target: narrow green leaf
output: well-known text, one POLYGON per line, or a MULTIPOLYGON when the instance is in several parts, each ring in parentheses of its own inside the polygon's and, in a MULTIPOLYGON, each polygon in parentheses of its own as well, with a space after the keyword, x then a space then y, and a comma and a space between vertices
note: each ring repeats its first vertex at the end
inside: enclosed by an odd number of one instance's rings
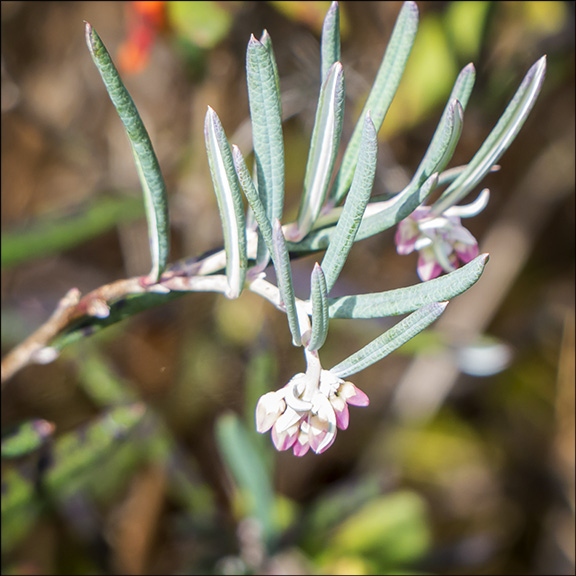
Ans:
MULTIPOLYGON (((437 183, 435 177, 430 179, 435 173, 443 170, 451 158, 462 131, 463 110, 468 102, 475 78, 475 70, 472 64, 468 64, 458 75, 449 100, 427 151, 420 165, 408 186, 394 197, 386 200, 386 204, 379 202, 369 203, 357 240, 363 239, 393 226, 408 215, 429 196, 434 189, 447 184, 458 177, 465 167, 461 167, 440 173, 437 183)), ((334 230, 326 227, 331 221, 336 222, 342 209, 336 206, 329 214, 323 215, 317 223, 320 229, 310 233, 306 239, 298 243, 289 243, 289 251, 303 251, 323 249, 327 246, 334 230)))
MULTIPOLYGON (((418 206, 424 202, 427 198, 438 186, 438 174, 433 174, 420 188, 414 189, 412 184, 389 200, 369 203, 364 214, 360 227, 354 241, 358 241, 372 236, 393 226, 408 215, 418 206)), ((288 251, 295 253, 304 252, 311 252, 326 249, 335 236, 336 226, 330 223, 324 227, 313 230, 300 242, 287 242, 288 251)), ((342 213, 342 207, 335 207, 327 219, 322 217, 323 224, 327 224, 332 218, 335 222, 342 213)), ((456 177, 459 171, 446 176, 447 181, 456 177)))
POLYGON ((454 100, 454 99, 459 101, 464 111, 467 106, 475 82, 476 74, 475 68, 472 63, 468 63, 460 72, 456 80, 450 95, 449 97, 449 101, 454 100))
POLYGON ((435 319, 439 317, 447 306, 448 302, 429 304, 414 312, 360 350, 329 370, 340 378, 346 378, 364 369, 383 358, 412 338, 432 323, 435 319))
POLYGON ((369 111, 365 116, 363 132, 359 150, 359 157, 351 188, 341 214, 323 259, 322 266, 326 279, 327 291, 330 292, 341 271, 350 250, 353 244, 371 193, 376 168, 377 148, 377 136, 369 111))
POLYGON ((72 487, 77 476, 90 470, 109 455, 110 451, 114 451, 120 441, 133 431, 142 420, 145 413, 145 406, 139 403, 126 406, 119 406, 108 411, 103 415, 80 430, 68 433, 58 438, 55 444, 51 466, 46 472, 46 486, 51 490, 64 490, 72 487))
POLYGON ((280 222, 277 218, 275 222, 273 230, 273 243, 274 263, 280 295, 286 311, 288 322, 294 345, 299 346, 302 344, 294 293, 290 260, 280 222))
POLYGON ((390 200, 379 203, 371 203, 369 212, 362 221, 356 240, 360 240, 374 235, 392 227, 410 214, 421 204, 422 204, 437 186, 438 174, 433 174, 418 188, 414 189, 409 186, 390 200))
POLYGON ((323 83, 325 82, 330 70, 334 63, 340 61, 340 29, 339 6, 338 2, 334 1, 327 12, 323 24, 321 40, 321 78, 323 83))
POLYGON ((376 131, 379 131, 398 87, 411 50, 414 42, 418 25, 418 9, 416 3, 411 0, 403 3, 374 83, 352 135, 345 152, 339 172, 331 192, 331 199, 334 204, 338 204, 350 188, 360 152, 360 142, 365 116, 370 110, 376 131))
POLYGON ((143 293, 129 294, 118 300, 110 303, 110 314, 104 318, 95 317, 88 314, 80 318, 64 331, 55 336, 48 344, 57 350, 61 350, 71 344, 96 333, 114 324, 131 317, 143 311, 166 303, 182 296, 184 292, 171 291, 167 293, 147 292, 143 293))
POLYGON ((237 298, 241 292, 244 285, 247 266, 246 243, 246 228, 240 184, 235 170, 231 151, 225 134, 218 117, 212 108, 208 107, 205 122, 205 140, 212 179, 222 223, 226 256, 226 271, 229 287, 228 298, 237 298))
POLYGON ((272 480, 269 472, 250 436, 236 415, 230 413, 222 416, 218 419, 216 427, 216 438, 220 454, 225 464, 230 471, 237 485, 245 499, 246 515, 254 518, 259 522, 265 542, 269 545, 273 540, 277 532, 275 520, 275 501, 272 480))
POLYGON ((271 38, 267 30, 264 30, 260 39, 260 41, 264 47, 265 47, 269 54, 275 81, 277 95, 281 95, 280 94, 279 74, 272 44, 271 38))
POLYGON ((34 466, 27 462, 20 466, 8 466, 2 468, 2 499, 1 514, 2 528, 0 536, 2 553, 6 554, 19 544, 36 522, 43 508, 43 503, 39 495, 36 482, 30 480, 30 477, 34 478, 35 474, 34 466))
POLYGON ((316 262, 311 275, 311 294, 310 298, 312 307, 312 330, 310 340, 306 348, 313 351, 320 349, 324 343, 327 336, 329 321, 328 308, 327 289, 325 277, 321 266, 316 262))
POLYGON ((253 135, 253 144, 259 193, 269 219, 272 223, 276 218, 281 219, 283 210, 284 184, 284 150, 281 120, 281 108, 276 66, 269 38, 265 32, 263 36, 264 43, 252 36, 248 44, 246 62, 249 103, 253 135))
POLYGON ((440 173, 446 166, 451 159, 461 134, 463 119, 463 112, 462 107, 458 100, 450 100, 444 112, 426 153, 421 163, 413 177, 412 182, 414 187, 420 187, 426 179, 435 173, 440 173))
POLYGON ((119 224, 137 219, 143 215, 142 202, 139 198, 124 196, 118 197, 99 197, 91 200, 90 204, 65 215, 60 214, 56 217, 48 216, 34 222, 28 223, 20 229, 3 231, 1 238, 1 260, 2 268, 10 267, 33 259, 56 254, 62 250, 74 247, 87 240, 103 233, 119 224))
POLYGON ((546 69, 546 57, 544 56, 531 67, 504 113, 490 134, 470 162, 465 170, 449 187, 433 205, 434 213, 439 214, 456 203, 466 195, 479 183, 508 148, 526 120, 534 104, 542 86, 546 69))
POLYGON ((272 227, 267 215, 266 210, 255 187, 254 183, 246 165, 242 154, 237 146, 233 144, 232 151, 234 164, 239 180, 242 189, 246 197, 266 246, 270 254, 273 254, 273 250, 272 227))
POLYGON ((45 444, 53 435, 55 428, 54 424, 45 420, 39 419, 35 419, 24 423, 20 425, 11 433, 3 437, 1 444, 1 455, 3 459, 22 457, 36 450, 45 444))
POLYGON ((477 282, 483 272, 488 259, 488 254, 481 254, 466 265, 450 273, 426 282, 404 288, 375 293, 345 296, 328 300, 330 318, 377 318, 405 314, 421 308, 429 303, 448 301, 467 290, 477 282))
POLYGON ((106 408, 133 403, 137 400, 137 394, 128 381, 124 380, 119 374, 114 371, 107 360, 97 347, 84 341, 80 354, 81 359, 78 363, 78 375, 77 379, 78 385, 89 400, 99 407, 106 408))
POLYGON ((143 190, 151 255, 152 267, 148 277, 150 282, 156 282, 166 267, 169 253, 170 241, 167 193, 163 177, 148 134, 131 97, 126 89, 110 56, 99 36, 89 23, 86 23, 86 39, 92 58, 98 69, 114 106, 126 130, 133 152, 138 173, 143 190))
POLYGON ((290 240, 296 241, 306 236, 316 220, 324 204, 329 187, 330 181, 338 150, 342 128, 344 97, 344 83, 342 65, 337 61, 331 68, 327 77, 321 88, 311 140, 304 182, 304 189, 298 219, 298 234, 290 240))

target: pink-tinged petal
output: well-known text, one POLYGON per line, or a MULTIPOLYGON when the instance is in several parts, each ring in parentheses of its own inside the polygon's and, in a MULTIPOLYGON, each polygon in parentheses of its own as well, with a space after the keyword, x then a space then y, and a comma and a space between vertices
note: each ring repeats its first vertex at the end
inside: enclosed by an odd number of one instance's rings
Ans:
POLYGON ((442 267, 437 262, 432 251, 427 249, 421 251, 418 259, 417 270, 418 275, 423 282, 438 277, 443 271, 442 267))
POLYGON ((419 206, 407 217, 410 219, 416 221, 422 220, 429 217, 432 210, 430 206, 419 206))
POLYGON ((293 452, 295 456, 300 457, 304 456, 308 451, 310 447, 308 439, 308 435, 301 432, 293 446, 293 452))
POLYGON ((314 416, 310 416, 310 430, 308 440, 310 446, 315 453, 320 453, 326 450, 334 442, 336 434, 336 428, 332 431, 330 431, 327 425, 326 428, 320 427, 319 423, 313 421, 318 419, 314 416))
POLYGON ((346 430, 349 424, 349 410, 347 405, 344 401, 342 408, 338 409, 335 407, 334 411, 336 417, 337 427, 342 430, 346 430))
POLYGON ((473 234, 467 229, 461 225, 455 226, 450 230, 449 238, 452 244, 456 243, 460 243, 470 245, 476 245, 477 241, 473 234))
POLYGON ((463 244, 459 242, 454 243, 454 249, 457 255, 461 262, 465 263, 469 262, 478 256, 479 251, 477 243, 473 245, 463 244))
POLYGON ((255 415, 256 421, 256 428, 258 432, 263 433, 270 429, 285 409, 286 405, 283 399, 283 395, 279 392, 269 392, 261 397, 258 402, 255 415))
POLYGON ((346 399, 347 403, 352 405, 359 406, 369 406, 369 397, 352 383, 350 382, 344 382, 343 389, 345 386, 346 394, 346 399))
POLYGON ((332 432, 326 432, 316 435, 312 433, 309 440, 310 446, 315 453, 318 454, 322 453, 328 449, 334 442, 336 437, 336 429, 332 432))
POLYGON ((273 426, 271 436, 274 444, 277 450, 282 451, 287 450, 292 447, 297 440, 299 431, 299 427, 295 426, 287 430, 280 432, 277 431, 276 426, 273 426))
POLYGON ((310 445, 313 450, 317 453, 324 452, 334 441, 337 429, 337 424, 335 412, 328 398, 320 394, 316 394, 312 399, 312 410, 308 419, 308 423, 310 427, 308 432, 310 445))
POLYGON ((283 414, 276 421, 272 428, 272 438, 275 445, 278 450, 286 450, 291 447, 297 439, 303 415, 287 407, 283 414))
POLYGON ((418 221, 427 217, 431 208, 427 207, 418 207, 413 213, 398 224, 395 236, 395 241, 397 248, 397 252, 402 255, 408 254, 415 250, 415 243, 416 243, 420 235, 420 230, 418 221))
POLYGON ((416 242, 419 235, 419 231, 417 225, 412 221, 408 219, 405 219, 398 224, 395 236, 395 242, 398 254, 405 255, 414 251, 416 242))

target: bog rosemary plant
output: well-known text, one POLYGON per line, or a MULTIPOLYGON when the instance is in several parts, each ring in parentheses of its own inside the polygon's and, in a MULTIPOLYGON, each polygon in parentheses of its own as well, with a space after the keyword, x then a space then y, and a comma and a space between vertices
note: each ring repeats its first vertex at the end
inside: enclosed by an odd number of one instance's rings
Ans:
POLYGON ((478 242, 460 221, 484 210, 490 195, 485 189, 469 204, 460 204, 491 170, 514 139, 536 101, 545 74, 545 57, 533 64, 501 118, 479 150, 466 165, 448 168, 462 130, 464 112, 474 83, 475 70, 471 63, 459 73, 430 145, 407 187, 384 201, 370 198, 377 165, 378 133, 398 87, 419 26, 416 2, 404 2, 380 67, 350 140, 345 144, 341 163, 337 166, 344 111, 344 70, 340 62, 339 5, 334 1, 325 17, 321 43, 321 84, 297 219, 291 223, 283 221, 285 167, 279 77, 271 39, 267 32, 249 39, 246 57, 247 81, 253 140, 251 172, 240 149, 229 143, 216 111, 208 107, 205 120, 205 144, 223 230, 224 249, 209 256, 169 264, 168 203, 164 181, 146 129, 102 41, 90 24, 86 24, 86 42, 110 97, 126 129, 142 185, 148 225, 152 270, 145 276, 115 282, 83 296, 73 289, 63 300, 49 323, 12 353, 3 365, 3 380, 30 361, 46 362, 55 358, 63 346, 137 312, 186 292, 213 291, 235 300, 245 289, 257 294, 286 316, 293 345, 302 350, 306 368, 281 388, 264 394, 255 407, 257 431, 270 431, 275 447, 302 456, 310 449, 320 454, 333 444, 338 429, 348 428, 350 406, 367 406, 370 399, 347 379, 391 353, 438 319, 450 301, 478 281, 488 260, 488 254, 479 254, 478 242), (373 293, 330 296, 354 243, 396 226, 395 243, 399 255, 419 252, 417 271, 422 283, 404 288, 373 293), (324 367, 320 356, 332 318, 367 319, 408 315, 386 332, 331 368, 324 367), (309 252, 319 255, 310 272, 310 291, 307 299, 296 298, 292 278, 291 258, 309 252), (274 268, 276 283, 267 278, 270 266, 274 268), (436 201, 426 203, 434 191, 436 201))

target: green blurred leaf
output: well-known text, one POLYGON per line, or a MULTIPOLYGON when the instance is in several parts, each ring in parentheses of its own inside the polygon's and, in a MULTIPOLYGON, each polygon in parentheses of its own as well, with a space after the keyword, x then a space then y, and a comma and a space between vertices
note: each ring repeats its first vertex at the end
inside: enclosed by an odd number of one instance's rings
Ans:
POLYGON ((71 248, 103 233, 121 223, 134 220, 142 216, 143 210, 141 201, 130 197, 118 197, 116 198, 97 198, 88 206, 81 211, 73 214, 46 217, 16 230, 3 232, 1 238, 1 258, 2 268, 7 268, 34 259, 57 254, 63 250, 71 248))
POLYGON ((226 4, 237 6, 238 2, 229 2, 201 1, 189 2, 171 1, 166 3, 167 15, 171 25, 180 36, 199 47, 205 49, 213 48, 228 35, 233 22, 233 15, 226 4))
POLYGON ((477 58, 480 53, 482 42, 485 32, 486 23, 491 6, 490 2, 481 1, 459 0, 450 2, 447 6, 444 18, 445 29, 451 41, 452 46, 462 59, 468 60, 477 58))
POLYGON ((300 0, 292 0, 288 1, 280 0, 269 0, 270 4, 285 16, 291 20, 308 26, 316 32, 320 32, 324 18, 330 6, 330 2, 323 0, 304 1, 300 0))
POLYGON ((116 407, 85 426, 56 438, 49 452, 49 456, 43 463, 27 461, 23 464, 10 467, 2 472, 2 543, 3 551, 11 548, 25 535, 45 503, 42 490, 47 490, 51 496, 70 494, 79 488, 82 483, 94 476, 94 469, 105 461, 109 462, 112 455, 123 446, 122 442, 142 420, 145 410, 142 404, 133 404, 128 406, 116 407))
POLYGON ((31 474, 30 466, 18 468, 13 467, 2 470, 2 490, 1 513, 2 523, 1 538, 2 554, 7 553, 25 536, 38 516, 42 508, 42 504, 38 496, 35 484, 26 477, 31 474), (23 475, 21 470, 26 470, 27 474, 23 475))
POLYGON ((85 341, 81 350, 81 362, 78 362, 78 381, 79 385, 93 402, 100 407, 111 407, 137 401, 137 395, 127 382, 122 380, 111 368, 107 359, 98 351, 94 345, 85 341))
POLYGON ((36 450, 45 444, 53 435, 55 428, 54 424, 42 419, 36 419, 24 423, 17 426, 15 430, 8 434, 3 435, 1 445, 1 455, 3 459, 22 457, 36 450))
POLYGON ((58 438, 55 444, 51 466, 46 471, 45 481, 48 488, 53 491, 68 491, 73 490, 78 481, 106 456, 110 450, 114 450, 119 441, 126 438, 142 420, 145 413, 145 407, 141 404, 130 404, 132 405, 115 407, 81 429, 66 434, 58 438))
POLYGON ((182 296, 186 293, 173 290, 168 293, 157 293, 151 292, 135 294, 128 294, 123 298, 110 303, 110 312, 106 319, 88 315, 80 318, 64 331, 56 336, 49 344, 56 349, 60 350, 69 345, 88 336, 92 335, 111 325, 131 317, 140 312, 163 304, 182 296))
POLYGON ((263 532, 264 539, 269 545, 276 536, 275 500, 270 473, 244 427, 236 415, 231 413, 222 415, 217 421, 216 428, 216 437, 220 454, 246 500, 247 510, 247 515, 256 519, 259 523, 263 532))
POLYGON ((332 560, 342 556, 356 554, 376 561, 379 570, 390 570, 419 560, 430 547, 431 537, 426 502, 414 492, 406 491, 399 491, 369 501, 357 512, 342 523, 336 530, 323 557, 332 560))

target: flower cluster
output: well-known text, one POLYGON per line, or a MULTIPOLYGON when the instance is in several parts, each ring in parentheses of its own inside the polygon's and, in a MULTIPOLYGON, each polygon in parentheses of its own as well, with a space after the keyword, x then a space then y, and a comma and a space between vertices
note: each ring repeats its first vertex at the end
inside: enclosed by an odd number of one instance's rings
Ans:
POLYGON ((369 402, 368 396, 353 384, 339 378, 329 371, 320 369, 297 374, 280 390, 263 394, 256 407, 256 427, 258 432, 263 433, 271 429, 272 440, 276 448, 281 451, 293 448, 294 455, 303 456, 311 448, 316 453, 321 453, 331 446, 335 439, 338 427, 342 430, 348 428, 349 418, 348 404, 359 406, 367 406, 369 402))
MULTIPOLYGON (((435 278, 444 272, 451 272, 458 268, 460 264, 466 264, 478 255, 478 244, 475 238, 461 223, 461 219, 475 216, 484 210, 488 203, 490 194, 488 189, 484 189, 474 201, 467 205, 451 205, 443 210, 436 206, 418 206, 410 216, 399 222, 395 237, 397 252, 402 255, 409 254, 415 250, 419 251, 417 270, 419 277, 424 281, 435 278)), ((493 170, 500 168, 496 165, 493 170)))
POLYGON ((415 250, 419 251, 417 271, 421 280, 425 281, 435 278, 443 272, 450 272, 458 268, 460 263, 465 264, 475 258, 479 253, 477 240, 461 223, 460 217, 450 213, 452 208, 446 210, 442 216, 435 216, 431 214, 432 208, 428 206, 420 206, 409 216, 399 223, 395 237, 397 252, 402 255, 409 254, 415 250))

